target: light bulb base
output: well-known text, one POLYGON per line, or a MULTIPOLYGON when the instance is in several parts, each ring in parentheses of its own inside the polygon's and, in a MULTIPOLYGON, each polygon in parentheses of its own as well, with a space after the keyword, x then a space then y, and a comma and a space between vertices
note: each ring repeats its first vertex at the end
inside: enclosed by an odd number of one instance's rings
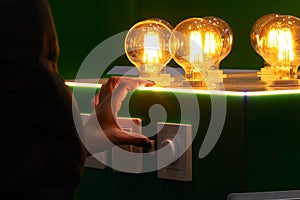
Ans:
POLYGON ((289 89, 299 89, 300 87, 300 81, 297 79, 291 79, 289 80, 274 80, 269 83, 271 84, 267 84, 268 91, 269 90, 281 90, 286 89, 284 90, 289 89))
POLYGON ((151 76, 141 77, 140 75, 140 78, 150 81, 153 81, 154 82, 156 86, 166 87, 171 86, 172 82, 174 82, 174 78, 169 74, 162 74, 155 76, 151 76))
POLYGON ((289 81, 297 78, 297 71, 295 67, 287 66, 279 66, 281 67, 275 66, 277 67, 272 67, 274 71, 275 79, 278 80, 283 81, 283 82, 287 80, 288 80, 287 82, 289 81))
POLYGON ((211 81, 212 82, 218 83, 222 83, 224 78, 227 78, 227 75, 222 72, 224 71, 220 70, 212 69, 214 70, 208 70, 207 73, 207 80, 211 81))
POLYGON ((274 89, 277 88, 277 89, 284 88, 282 89, 293 88, 299 88, 300 86, 299 82, 300 83, 298 79, 292 79, 288 80, 275 80, 271 81, 271 83, 266 86, 270 87, 274 89))
POLYGON ((184 87, 206 87, 206 82, 201 80, 183 80, 181 86, 184 87))
POLYGON ((265 82, 267 85, 267 87, 276 88, 281 88, 285 89, 290 88, 298 88, 300 83, 298 79, 297 78, 297 68, 293 67, 282 67, 264 66, 257 74, 257 76, 261 78, 261 81, 265 82))
POLYGON ((299 82, 297 79, 292 79, 294 80, 273 80, 271 83, 271 85, 285 86, 289 86, 293 85, 291 86, 295 85, 299 85, 298 81, 299 82))
POLYGON ((205 78, 203 78, 203 74, 199 71, 192 69, 185 69, 185 77, 186 81, 201 81, 205 78))

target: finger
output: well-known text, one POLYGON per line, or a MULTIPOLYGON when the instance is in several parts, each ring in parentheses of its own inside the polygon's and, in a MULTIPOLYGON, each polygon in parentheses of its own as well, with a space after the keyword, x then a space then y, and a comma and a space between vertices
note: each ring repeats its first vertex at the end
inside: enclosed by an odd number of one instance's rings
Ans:
POLYGON ((135 78, 123 76, 113 76, 108 79, 107 83, 103 84, 105 85, 105 89, 107 89, 111 94, 118 86, 118 85, 124 82, 131 81, 131 80, 135 80, 135 78))
POLYGON ((116 120, 117 114, 119 111, 122 105, 122 103, 128 93, 129 90, 133 90, 139 87, 140 86, 151 86, 154 84, 153 83, 145 80, 129 77, 111 77, 107 82, 107 83, 102 86, 97 103, 99 104, 98 107, 102 110, 102 114, 107 114, 103 116, 110 116, 116 120), (112 90, 115 90, 112 95, 111 96, 112 90))
POLYGON ((141 86, 152 86, 153 84, 152 82, 140 79, 135 79, 131 78, 129 79, 123 79, 121 82, 121 78, 118 85, 118 86, 115 90, 112 97, 112 102, 115 114, 119 111, 122 105, 122 103, 126 97, 129 91, 135 90, 136 89, 141 86))
POLYGON ((124 82, 135 81, 139 82, 140 85, 148 86, 152 86, 153 84, 153 82, 135 78, 123 76, 113 76, 109 78, 107 82, 102 85, 100 92, 102 91, 103 92, 107 94, 112 94, 116 87, 118 87, 118 85, 124 83, 124 82))
POLYGON ((92 108, 95 108, 99 103, 99 93, 97 93, 91 100, 91 104, 92 108))
POLYGON ((118 87, 119 82, 123 82, 128 80, 131 78, 129 77, 117 76, 113 76, 109 78, 106 83, 102 84, 102 86, 99 93, 97 94, 99 94, 97 98, 98 100, 94 102, 98 102, 97 103, 101 102, 108 96, 112 94, 116 87, 118 87))
MULTIPOLYGON (((146 147, 147 145, 151 144, 151 140, 147 137, 141 134, 132 132, 127 132, 122 130, 122 135, 119 135, 119 142, 115 144, 120 145, 133 145, 142 147, 146 147)), ((115 142, 113 141, 112 141, 113 143, 115 142)))
POLYGON ((151 146, 151 142, 152 142, 150 139, 143 135, 135 133, 132 134, 135 134, 131 136, 133 137, 132 140, 131 139, 130 144, 137 146, 143 147, 147 147, 151 146))
POLYGON ((152 86, 153 84, 153 82, 138 78, 129 77, 125 76, 112 76, 107 83, 107 85, 110 85, 111 92, 112 91, 120 84, 134 81, 137 82, 138 82, 139 85, 148 86, 152 86))
POLYGON ((98 97, 98 101, 97 101, 98 103, 103 101, 104 99, 105 98, 113 93, 114 89, 118 86, 118 84, 120 77, 116 76, 113 76, 109 78, 106 83, 102 84, 98 97))

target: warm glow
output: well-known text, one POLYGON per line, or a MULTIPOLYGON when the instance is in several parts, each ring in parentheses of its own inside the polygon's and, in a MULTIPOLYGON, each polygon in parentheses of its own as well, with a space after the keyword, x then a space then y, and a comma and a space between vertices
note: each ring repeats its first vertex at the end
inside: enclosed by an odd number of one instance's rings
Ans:
POLYGON ((298 79, 298 68, 300 65, 300 18, 291 15, 269 14, 260 18, 253 26, 251 33, 251 42, 252 46, 259 55, 263 58, 265 62, 265 66, 260 71, 264 73, 269 73, 263 79, 267 82, 271 84, 280 84, 285 83, 285 88, 295 83, 296 85, 296 79, 298 79), (269 66, 271 68, 265 68, 269 66))
POLYGON ((214 34, 216 33, 210 32, 206 32, 205 37, 205 42, 204 49, 205 53, 209 54, 212 55, 210 54, 215 54, 217 50, 217 40, 216 42, 217 35, 214 34))
POLYGON ((159 37, 157 33, 151 32, 149 32, 144 35, 144 49, 143 62, 149 64, 155 64, 159 63, 161 58, 162 58, 162 53, 160 45, 159 37))
POLYGON ((138 90, 143 91, 163 92, 171 92, 193 94, 199 94, 216 95, 220 95, 239 96, 265 96, 276 95, 295 94, 300 94, 300 90, 285 90, 265 91, 233 91, 213 90, 198 89, 190 88, 172 88, 154 87, 139 87, 138 90))
POLYGON ((197 31, 191 31, 190 36, 190 62, 196 64, 194 63, 199 63, 203 62, 203 58, 202 45, 203 47, 201 33, 197 31))
POLYGON ((102 86, 102 84, 91 83, 81 82, 74 82, 66 81, 65 84, 71 87, 79 87, 94 88, 101 88, 102 86))
POLYGON ((201 32, 197 31, 191 31, 190 36, 190 62, 195 64, 204 62, 203 61, 203 54, 207 54, 211 56, 213 56, 220 50, 220 46, 219 42, 218 37, 215 32, 206 32, 203 38, 201 32))
POLYGON ((281 29, 274 29, 273 27, 269 33, 267 42, 268 47, 273 48, 277 48, 278 50, 278 60, 283 62, 285 63, 289 63, 289 62, 294 60, 293 44, 293 40, 291 31, 287 28, 281 29))

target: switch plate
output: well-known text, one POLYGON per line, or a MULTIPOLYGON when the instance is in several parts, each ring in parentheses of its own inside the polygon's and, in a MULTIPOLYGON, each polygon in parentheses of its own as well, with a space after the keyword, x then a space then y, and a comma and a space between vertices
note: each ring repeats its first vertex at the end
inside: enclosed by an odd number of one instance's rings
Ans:
MULTIPOLYGON (((133 145, 119 145, 112 148, 112 167, 115 172, 139 173, 143 172, 142 171, 142 147, 138 147, 133 145)), ((141 119, 137 118, 118 117, 118 123, 122 129, 123 129, 128 132, 140 133, 141 135, 142 131, 142 123, 141 119)))
MULTIPOLYGON (((106 165, 101 162, 100 161, 100 160, 104 162, 105 163, 107 163, 107 157, 108 159, 107 152, 108 151, 102 151, 104 152, 100 152, 87 157, 85 163, 85 167, 99 169, 106 169, 106 165)), ((80 113, 81 119, 84 125, 86 123, 90 116, 90 114, 88 113, 80 113)))
POLYGON ((87 157, 85 163, 85 167, 99 169, 106 169, 106 165, 101 162, 100 161, 100 160, 105 162, 106 164, 107 162, 107 151, 103 151, 105 152, 97 153, 87 157))
POLYGON ((192 181, 192 124, 179 124, 173 123, 157 122, 157 129, 158 131, 157 136, 157 148, 158 178, 182 181, 192 181), (163 168, 160 166, 165 166, 163 168))

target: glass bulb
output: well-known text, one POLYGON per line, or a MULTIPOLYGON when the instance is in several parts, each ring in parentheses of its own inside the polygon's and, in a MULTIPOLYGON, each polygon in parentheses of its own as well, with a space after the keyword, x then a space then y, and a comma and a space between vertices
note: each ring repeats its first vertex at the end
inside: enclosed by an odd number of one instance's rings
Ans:
POLYGON ((212 24, 208 22, 208 20, 201 18, 189 18, 179 23, 174 29, 171 36, 170 41, 170 47, 173 58, 177 64, 178 64, 183 68, 185 72, 185 76, 186 80, 195 81, 206 79, 207 75, 206 74, 208 69, 215 65, 219 58, 222 53, 222 49, 223 45, 221 33, 222 31, 219 27, 212 24))
POLYGON ((215 16, 207 16, 202 18, 208 20, 208 22, 217 27, 220 28, 221 32, 222 43, 223 43, 222 47, 222 51, 215 65, 216 69, 218 69, 220 68, 220 64, 223 59, 228 56, 228 55, 231 51, 233 46, 233 33, 228 23, 222 19, 215 16))
POLYGON ((159 18, 151 18, 148 20, 154 20, 160 22, 158 23, 163 23, 165 25, 171 30, 173 30, 174 27, 167 21, 163 19, 159 18))
MULTIPOLYGON (((294 16, 288 15, 271 15, 270 17, 266 16, 262 17, 260 24, 261 27, 256 35, 256 39, 253 43, 256 50, 259 54, 271 67, 275 74, 275 80, 286 80, 297 79, 297 70, 300 63, 300 19, 294 16)), ((251 35, 255 35, 255 33, 251 33, 251 35)))
POLYGON ((258 50, 258 42, 260 34, 263 29, 265 24, 269 22, 269 21, 279 15, 275 13, 271 13, 271 14, 264 15, 264 16, 260 18, 253 24, 250 34, 250 41, 253 48, 256 52, 258 54, 260 54, 258 50))
MULTIPOLYGON (((150 20, 154 20, 164 24, 165 25, 172 31, 174 27, 167 21, 163 19, 159 18, 150 18, 150 20)), ((166 65, 161 68, 161 72, 159 73, 163 74, 166 74, 167 73, 166 66, 166 65)))
POLYGON ((172 59, 169 49, 169 39, 171 35, 172 30, 163 22, 156 18, 142 21, 135 24, 128 32, 125 39, 125 51, 128 58, 135 66, 139 71, 139 76, 150 80, 159 76, 162 68, 172 59))

